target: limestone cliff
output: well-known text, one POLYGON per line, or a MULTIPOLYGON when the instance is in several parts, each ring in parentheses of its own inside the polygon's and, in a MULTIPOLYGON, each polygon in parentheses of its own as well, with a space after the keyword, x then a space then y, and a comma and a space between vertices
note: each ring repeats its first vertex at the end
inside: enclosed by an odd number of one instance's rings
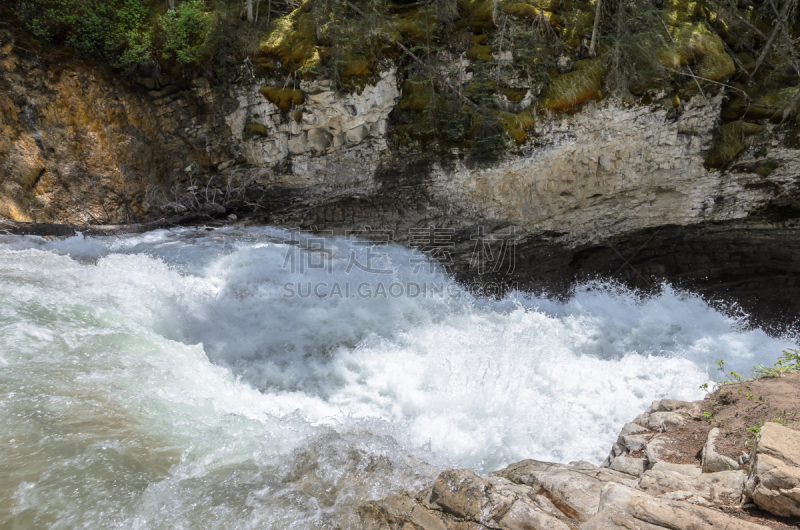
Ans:
POLYGON ((413 245, 410 228, 446 228, 454 245, 439 257, 460 276, 553 289, 565 289, 573 278, 601 274, 647 288, 662 279, 689 283, 695 289, 736 300, 769 316, 795 316, 794 291, 800 266, 797 221, 800 216, 796 178, 800 165, 797 131, 793 126, 765 124, 762 131, 745 138, 746 151, 725 171, 707 169, 704 164, 720 119, 725 92, 676 103, 628 104, 609 99, 588 103, 575 115, 539 116, 524 144, 511 149, 490 167, 472 165, 456 149, 443 155, 394 142, 392 118, 402 95, 402 72, 386 63, 362 91, 341 95, 325 80, 302 81, 275 90, 287 90, 292 103, 258 89, 276 80, 258 79, 246 63, 238 86, 212 88, 205 79, 112 79, 67 57, 49 57, 6 27, 0 34, 0 215, 12 220, 82 224, 117 223, 156 217, 189 194, 194 200, 224 202, 235 188, 243 196, 234 209, 261 222, 337 232, 368 227, 391 231, 394 241, 413 245), (515 241, 516 258, 488 271, 471 269, 477 235, 515 241))

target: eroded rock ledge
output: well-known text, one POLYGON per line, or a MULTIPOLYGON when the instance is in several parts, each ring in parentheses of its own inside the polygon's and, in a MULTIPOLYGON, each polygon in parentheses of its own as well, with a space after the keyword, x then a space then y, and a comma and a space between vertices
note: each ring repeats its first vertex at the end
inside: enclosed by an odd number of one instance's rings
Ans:
POLYGON ((229 212, 259 222, 338 234, 367 227, 390 232, 393 242, 415 246, 411 229, 435 227, 451 231, 453 248, 446 250, 450 268, 460 279, 515 284, 556 294, 567 292, 574 281, 596 276, 620 280, 644 289, 664 279, 709 296, 734 299, 747 311, 775 321, 792 321, 800 315, 800 173, 799 129, 788 124, 766 124, 763 131, 747 138, 747 147, 731 168, 710 171, 704 164, 720 119, 724 94, 706 100, 699 97, 672 107, 624 104, 612 99, 587 105, 575 116, 539 117, 526 142, 488 167, 474 166, 458 152, 424 152, 392 141, 392 112, 402 97, 402 71, 389 67, 359 94, 339 95, 325 81, 302 82, 303 99, 288 112, 258 91, 264 80, 250 78, 234 87, 209 87, 205 79, 151 79, 148 87, 128 81, 116 82, 84 64, 63 64, 63 58, 35 57, 27 43, 7 26, 0 27, 0 217, 23 222, 65 223, 75 225, 129 224, 166 215, 164 207, 181 202, 223 204, 229 212), (515 255, 483 275, 472 267, 477 235, 497 240, 513 238, 515 255), (230 195, 235 192, 239 206, 231 212, 230 195))
POLYGON ((720 443, 722 435, 746 438, 743 426, 734 422, 717 427, 710 426, 729 416, 753 419, 753 414, 772 417, 772 406, 730 397, 737 387, 723 388, 702 401, 692 403, 672 400, 655 401, 649 409, 624 426, 607 459, 601 466, 582 461, 563 464, 524 460, 483 478, 462 468, 443 471, 432 485, 413 495, 403 492, 362 505, 357 511, 364 529, 445 530, 571 530, 606 530, 707 529, 748 530, 762 528, 794 528, 800 517, 800 428, 796 416, 800 410, 800 375, 743 384, 740 388, 759 391, 761 396, 786 395, 794 404, 794 415, 760 425, 757 436, 749 440, 750 451, 731 457, 741 446, 720 443), (697 443, 685 443, 697 433, 706 433, 700 458, 695 451, 697 443), (719 402, 729 400, 720 409, 719 402))

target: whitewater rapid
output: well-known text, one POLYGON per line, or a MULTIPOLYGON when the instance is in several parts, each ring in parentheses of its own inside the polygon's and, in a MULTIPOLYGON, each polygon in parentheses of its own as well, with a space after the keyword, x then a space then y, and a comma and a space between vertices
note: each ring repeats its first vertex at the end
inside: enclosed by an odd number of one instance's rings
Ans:
POLYGON ((666 287, 650 298, 609 284, 584 284, 565 303, 517 292, 498 300, 473 297, 434 265, 421 267, 419 254, 392 244, 374 249, 378 274, 351 266, 352 250, 363 258, 370 248, 344 238, 326 238, 318 252, 304 253, 280 229, 231 227, 212 231, 183 229, 119 237, 56 240, 0 236, 0 497, 0 525, 107 528, 349 528, 354 506, 401 489, 415 492, 445 467, 462 466, 484 474, 520 459, 602 462, 622 425, 659 398, 700 399, 704 394, 699 385, 719 378, 714 362, 722 358, 731 369, 746 373, 756 363, 770 363, 795 340, 747 328, 745 318, 718 313, 698 297, 666 287), (445 285, 444 293, 411 296, 410 285, 445 285), (292 258, 307 254, 323 266, 298 271, 292 258), (316 295, 302 296, 306 285, 321 286, 316 295), (384 295, 378 286, 402 286, 384 295))

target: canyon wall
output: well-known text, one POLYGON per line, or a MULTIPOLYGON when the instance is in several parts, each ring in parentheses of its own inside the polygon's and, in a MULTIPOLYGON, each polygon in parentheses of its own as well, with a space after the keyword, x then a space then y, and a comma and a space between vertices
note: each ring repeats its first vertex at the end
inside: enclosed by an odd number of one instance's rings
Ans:
POLYGON ((796 181, 800 168, 797 128, 766 123, 762 132, 748 138, 746 151, 726 170, 707 170, 703 164, 719 122, 724 93, 671 104, 636 105, 608 99, 586 104, 576 115, 541 116, 525 144, 513 147, 488 166, 475 164, 456 150, 444 153, 402 144, 393 138, 393 111, 401 100, 401 74, 390 64, 360 93, 340 94, 327 81, 305 81, 296 85, 305 98, 286 112, 258 91, 267 81, 255 78, 245 63, 239 84, 229 88, 211 87, 205 79, 113 79, 71 58, 44 54, 9 30, 0 28, 0 215, 9 220, 82 224, 120 223, 161 216, 166 208, 188 196, 223 203, 235 193, 241 198, 234 213, 267 223, 341 234, 351 230, 390 232, 392 240, 431 251, 431 242, 420 237, 425 230, 444 239, 435 256, 461 278, 562 292, 577 278, 608 277, 647 289, 665 279, 722 299, 731 299, 767 318, 786 321, 797 315, 796 296, 800 259, 797 231, 800 208, 796 181), (492 267, 475 269, 476 250, 487 241, 495 243, 492 267))

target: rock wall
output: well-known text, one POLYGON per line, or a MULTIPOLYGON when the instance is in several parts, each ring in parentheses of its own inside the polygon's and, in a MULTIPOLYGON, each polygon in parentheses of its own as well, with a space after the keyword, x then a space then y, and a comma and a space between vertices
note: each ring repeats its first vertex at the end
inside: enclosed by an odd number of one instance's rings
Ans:
POLYGON ((245 194, 236 213, 254 216, 258 221, 337 233, 367 227, 391 231, 394 241, 426 247, 412 236, 412 229, 433 227, 447 231, 451 244, 436 256, 462 277, 562 291, 576 278, 603 275, 648 288, 665 278, 717 296, 731 296, 751 310, 785 320, 798 314, 796 303, 785 292, 797 289, 800 255, 797 234, 800 204, 796 178, 800 169, 796 130, 784 125, 767 125, 764 132, 748 139, 748 149, 726 171, 709 171, 702 165, 718 125, 723 95, 671 105, 628 106, 614 100, 588 104, 575 116, 541 117, 527 143, 489 167, 476 167, 457 150, 445 155, 392 142, 392 113, 401 98, 401 74, 391 65, 360 93, 339 95, 326 81, 300 82, 305 101, 285 111, 259 93, 262 84, 242 65, 242 83, 232 88, 211 87, 204 79, 174 80, 165 75, 154 79, 114 80, 65 56, 48 56, 7 28, 0 31, 0 215, 13 220, 82 223, 116 223, 161 215, 163 204, 208 193, 224 202, 233 188, 245 194), (512 241, 514 252, 488 271, 473 269, 477 239, 512 241))

